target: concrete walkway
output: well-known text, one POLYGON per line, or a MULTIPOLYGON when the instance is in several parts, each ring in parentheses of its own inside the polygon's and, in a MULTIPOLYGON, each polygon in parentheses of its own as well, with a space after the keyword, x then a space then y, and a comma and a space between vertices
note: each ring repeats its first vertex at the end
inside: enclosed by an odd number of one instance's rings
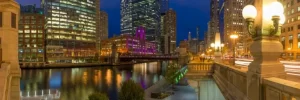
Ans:
POLYGON ((171 90, 171 87, 169 91, 168 89, 168 92, 172 92, 175 94, 173 95, 172 95, 165 99, 163 100, 197 100, 197 96, 195 90, 196 89, 194 89, 190 86, 175 86, 176 90, 176 91, 171 90))

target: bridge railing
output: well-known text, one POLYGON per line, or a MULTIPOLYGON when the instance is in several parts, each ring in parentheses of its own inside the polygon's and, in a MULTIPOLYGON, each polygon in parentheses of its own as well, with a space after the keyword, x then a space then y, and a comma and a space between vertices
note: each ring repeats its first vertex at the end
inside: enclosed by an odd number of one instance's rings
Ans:
POLYGON ((285 79, 275 78, 277 77, 273 77, 271 78, 267 78, 263 79, 264 91, 265 95, 266 95, 264 99, 267 100, 300 100, 300 83, 295 82, 286 80, 285 79))
POLYGON ((191 63, 187 64, 188 66, 189 73, 190 72, 194 73, 203 72, 213 72, 213 68, 212 67, 213 63, 191 63))
POLYGON ((218 85, 224 96, 230 100, 247 100, 247 73, 246 75, 247 71, 245 70, 244 70, 230 66, 224 64, 216 63, 215 63, 213 67, 214 67, 214 72, 213 76, 215 80, 218 85))
POLYGON ((42 90, 28 91, 21 91, 20 94, 22 100, 30 100, 34 99, 35 100, 39 99, 39 100, 43 99, 41 100, 52 99, 50 100, 54 99, 55 99, 55 100, 60 98, 60 96, 61 92, 59 90, 53 89, 44 89, 46 90, 42 90))
POLYGON ((188 63, 187 65, 188 71, 185 76, 188 78, 198 78, 204 76, 210 76, 212 75, 214 70, 213 67, 213 63, 188 63))
MULTIPOLYGON (((216 63, 212 66, 214 67, 214 71, 213 76, 220 89, 225 97, 230 100, 248 100, 247 93, 247 88, 248 90, 247 83, 247 73, 248 69, 239 68, 219 63, 216 63)), ((293 80, 282 79, 280 78, 275 77, 271 77, 269 78, 263 78, 261 83, 263 87, 261 88, 263 97, 262 100, 300 100, 300 83, 293 80)))

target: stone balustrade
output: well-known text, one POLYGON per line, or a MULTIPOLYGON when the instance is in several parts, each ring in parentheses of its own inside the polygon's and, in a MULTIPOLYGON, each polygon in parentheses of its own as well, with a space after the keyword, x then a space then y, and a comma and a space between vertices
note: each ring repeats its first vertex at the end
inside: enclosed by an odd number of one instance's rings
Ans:
MULTIPOLYGON (((227 65, 220 63, 190 63, 186 66, 188 66, 188 72, 186 75, 187 78, 195 78, 200 76, 201 77, 210 76, 212 75, 214 79, 224 96, 226 98, 230 100, 250 100, 247 96, 247 73, 248 69, 247 68, 235 67, 228 65, 227 65)), ((262 88, 263 98, 260 100, 300 100, 300 84, 299 80, 290 80, 293 79, 297 79, 300 77, 295 78, 296 76, 292 77, 287 75, 285 79, 275 77, 265 78, 263 78, 261 82, 262 86, 262 88)))
POLYGON ((265 96, 264 100, 300 100, 300 83, 287 80, 274 77, 270 77, 272 78, 264 78, 263 81, 264 88, 263 88, 265 95, 265 96))
POLYGON ((187 65, 188 71, 185 76, 188 78, 195 78, 203 76, 208 76, 212 75, 214 70, 213 69, 212 65, 214 64, 212 63, 188 63, 187 65))
POLYGON ((215 63, 213 67, 214 67, 214 72, 213 77, 218 85, 225 98, 227 98, 230 100, 248 100, 247 97, 247 77, 246 73, 247 71, 237 68, 222 64, 218 63, 215 63))
MULTIPOLYGON (((218 63, 214 63, 213 67, 214 70, 213 77, 218 85, 224 96, 225 97, 230 100, 249 100, 247 96, 247 69, 243 69, 234 67, 231 66, 218 63)), ((275 77, 270 77, 272 78, 263 78, 262 83, 263 87, 262 88, 262 92, 264 96, 261 100, 300 100, 300 83, 295 81, 292 81, 275 77)))

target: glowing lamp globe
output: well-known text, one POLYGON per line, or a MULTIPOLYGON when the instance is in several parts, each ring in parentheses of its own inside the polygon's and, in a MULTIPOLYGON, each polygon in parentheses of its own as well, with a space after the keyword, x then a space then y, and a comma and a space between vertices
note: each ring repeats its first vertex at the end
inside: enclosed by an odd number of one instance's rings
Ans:
POLYGON ((248 5, 244 7, 242 12, 244 19, 248 19, 249 18, 253 19, 257 16, 257 12, 256 8, 252 5, 248 5))
POLYGON ((284 24, 285 20, 286 20, 284 14, 281 14, 280 17, 280 21, 279 22, 280 24, 284 24))
POLYGON ((276 1, 276 2, 271 3, 270 7, 271 13, 272 15, 270 16, 278 16, 282 15, 284 13, 284 9, 283 5, 279 2, 276 1))

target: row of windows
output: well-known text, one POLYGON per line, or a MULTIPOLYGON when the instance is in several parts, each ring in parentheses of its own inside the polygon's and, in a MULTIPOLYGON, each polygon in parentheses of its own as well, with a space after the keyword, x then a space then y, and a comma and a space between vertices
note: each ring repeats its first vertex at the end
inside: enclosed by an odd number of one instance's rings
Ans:
POLYGON ((25 47, 30 48, 43 47, 43 44, 19 44, 19 48, 25 47))
POLYGON ((18 32, 21 34, 22 33, 43 33, 43 30, 19 30, 18 32))
POLYGON ((23 29, 26 28, 24 29, 29 28, 43 28, 43 25, 38 25, 34 24, 36 25, 19 25, 19 29, 23 29))
MULTIPOLYGON (((282 32, 286 32, 286 30, 284 29, 287 29, 287 32, 293 31, 294 27, 293 29, 293 26, 290 27, 284 28, 283 27, 282 32)), ((300 25, 297 25, 297 29, 300 29, 300 25)))
POLYGON ((24 43, 22 42, 27 43, 43 43, 45 41, 42 39, 19 39, 19 43, 24 43))
POLYGON ((20 38, 26 37, 24 38, 31 38, 29 37, 33 38, 37 38, 35 37, 42 38, 43 38, 43 35, 41 34, 30 34, 32 35, 27 34, 25 35, 19 35, 20 38))
POLYGON ((19 49, 20 54, 21 53, 26 52, 24 53, 29 52, 37 52, 41 53, 44 52, 44 49, 33 49, 27 48, 29 49, 19 49))

